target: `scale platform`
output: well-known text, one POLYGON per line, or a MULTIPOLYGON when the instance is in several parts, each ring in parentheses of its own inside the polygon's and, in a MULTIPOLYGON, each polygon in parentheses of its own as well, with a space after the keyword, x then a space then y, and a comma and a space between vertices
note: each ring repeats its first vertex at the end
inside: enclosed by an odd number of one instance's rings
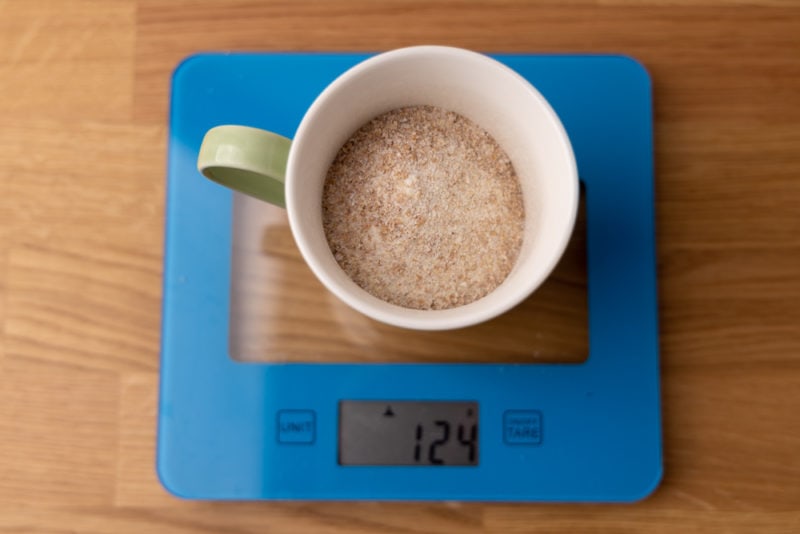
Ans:
POLYGON ((199 176, 195 165, 204 131, 218 124, 242 124, 264 128, 291 137, 309 105, 328 83, 369 54, 196 54, 179 65, 173 77, 170 124, 157 470, 164 487, 177 496, 194 499, 399 500, 597 502, 632 502, 653 493, 663 475, 659 379, 651 85, 647 72, 635 61, 624 56, 494 55, 532 82, 548 99, 564 123, 575 151, 583 188, 583 215, 565 259, 548 282, 530 299, 498 319, 468 329, 442 333, 418 333, 377 324, 342 305, 315 280, 296 251, 283 211, 233 193, 199 176))

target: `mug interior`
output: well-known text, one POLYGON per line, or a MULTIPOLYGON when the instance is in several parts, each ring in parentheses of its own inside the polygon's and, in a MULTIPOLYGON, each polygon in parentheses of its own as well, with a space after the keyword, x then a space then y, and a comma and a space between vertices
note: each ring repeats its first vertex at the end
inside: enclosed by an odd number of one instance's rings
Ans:
POLYGON ((318 97, 301 122, 292 145, 287 168, 286 199, 291 228, 303 256, 316 275, 334 294, 354 308, 374 318, 397 326, 425 330, 437 330, 462 327, 488 320, 521 302, 545 280, 563 253, 573 229, 578 203, 578 183, 576 165, 569 140, 558 118, 541 94, 516 72, 484 55, 456 48, 425 46, 400 49, 373 57, 352 68, 337 79, 318 97), (339 266, 331 253, 323 230, 321 203, 324 181, 329 167, 341 147, 354 132, 374 117, 394 109, 413 105, 430 105, 461 114, 487 130, 508 154, 521 181, 525 211, 525 225, 523 243, 516 264, 504 282, 488 295, 467 305, 444 310, 414 310, 391 304, 371 295, 353 282, 339 266))

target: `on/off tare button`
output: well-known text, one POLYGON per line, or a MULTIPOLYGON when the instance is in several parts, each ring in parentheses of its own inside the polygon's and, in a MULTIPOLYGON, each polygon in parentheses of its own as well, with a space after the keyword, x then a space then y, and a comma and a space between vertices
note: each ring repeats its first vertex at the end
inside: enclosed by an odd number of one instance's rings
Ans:
POLYGON ((316 416, 314 411, 310 410, 280 410, 277 415, 277 441, 281 444, 313 444, 315 440, 316 428, 316 416))
POLYGON ((542 415, 540 411, 536 410, 507 410, 503 416, 503 438, 505 443, 509 445, 524 445, 534 446, 542 444, 542 415))

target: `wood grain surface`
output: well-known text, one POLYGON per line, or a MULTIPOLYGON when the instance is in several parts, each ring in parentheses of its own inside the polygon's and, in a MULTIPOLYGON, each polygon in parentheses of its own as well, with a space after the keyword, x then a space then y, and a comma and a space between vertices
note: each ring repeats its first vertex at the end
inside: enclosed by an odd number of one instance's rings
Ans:
POLYGON ((377 532, 412 533, 632 532, 800 532, 800 65, 800 1, 660 0, 445 2, 138 0, 0 0, 0 533, 377 532), (168 91, 170 72, 182 57, 201 50, 380 50, 421 43, 449 44, 487 51, 619 52, 637 56, 653 74, 656 124, 657 214, 666 474, 661 488, 645 502, 626 506, 373 503, 217 503, 180 501, 162 490, 154 472, 168 91))

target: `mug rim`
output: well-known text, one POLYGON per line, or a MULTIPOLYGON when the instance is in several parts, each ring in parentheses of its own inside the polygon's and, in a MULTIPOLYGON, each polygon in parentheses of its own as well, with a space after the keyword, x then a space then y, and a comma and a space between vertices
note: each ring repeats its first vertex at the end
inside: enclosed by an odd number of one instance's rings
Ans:
POLYGON ((467 327, 487 321, 504 313, 528 298, 549 276, 563 255, 573 231, 578 209, 579 191, 577 165, 571 143, 560 119, 543 95, 527 80, 512 68, 484 54, 466 49, 454 47, 433 45, 422 45, 396 49, 374 55, 348 69, 327 86, 316 98, 305 114, 296 132, 287 163, 286 182, 286 206, 291 230, 301 254, 308 266, 328 291, 357 311, 376 320, 395 326, 417 330, 446 330, 467 327), (492 306, 471 306, 482 300, 454 308, 439 310, 414 310, 384 301, 360 288, 364 295, 357 294, 340 285, 318 261, 318 253, 305 241, 303 231, 299 230, 297 196, 293 176, 297 165, 296 148, 302 144, 318 113, 325 105, 328 99, 353 78, 383 62, 403 56, 429 56, 433 54, 441 55, 444 60, 448 55, 465 57, 482 62, 513 78, 524 87, 550 120, 567 157, 568 179, 574 190, 568 193, 570 204, 564 231, 558 237, 555 253, 548 257, 539 277, 531 280, 512 296, 492 306), (381 303, 373 305, 373 299, 381 303))

